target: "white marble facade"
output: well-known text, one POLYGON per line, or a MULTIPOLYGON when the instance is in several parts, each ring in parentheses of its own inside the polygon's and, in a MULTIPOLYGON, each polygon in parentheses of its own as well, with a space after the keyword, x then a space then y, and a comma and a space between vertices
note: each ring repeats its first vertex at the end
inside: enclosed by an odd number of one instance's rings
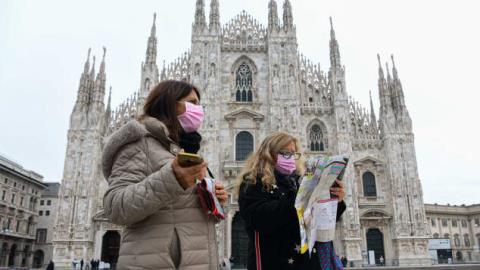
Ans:
MULTIPOLYGON (((103 139, 120 126, 136 115, 151 87, 165 79, 189 80, 200 88, 206 116, 201 132, 203 139, 201 154, 208 160, 213 172, 231 188, 241 165, 244 152, 260 143, 264 137, 274 131, 285 131, 299 137, 307 155, 344 153, 352 157, 345 178, 347 189, 347 209, 338 229, 336 249, 356 265, 367 263, 367 249, 374 249, 383 254, 387 265, 429 265, 428 248, 429 228, 425 214, 421 184, 418 174, 411 120, 404 99, 403 89, 392 57, 392 70, 379 63, 378 91, 380 102, 379 117, 375 115, 371 102, 368 112, 348 95, 344 67, 341 62, 339 46, 332 24, 330 30, 330 69, 322 70, 299 52, 291 5, 288 0, 283 1, 283 15, 280 19, 276 1, 271 0, 268 5, 268 26, 263 26, 244 11, 224 25, 220 25, 219 0, 211 0, 209 19, 207 24, 203 0, 196 0, 191 49, 169 65, 159 69, 157 65, 157 44, 155 18, 148 41, 146 58, 143 63, 139 91, 114 110, 110 106, 110 97, 105 107, 105 54, 97 74, 89 56, 81 76, 77 102, 72 112, 63 180, 59 200, 59 208, 54 245, 55 263, 67 265, 75 258, 100 258, 103 234, 108 231, 122 229, 108 223, 102 216, 102 196, 107 186, 100 169, 100 158, 103 139)), ((230 258, 240 247, 232 223, 238 207, 233 197, 226 207, 227 217, 218 227, 221 258, 230 258)))

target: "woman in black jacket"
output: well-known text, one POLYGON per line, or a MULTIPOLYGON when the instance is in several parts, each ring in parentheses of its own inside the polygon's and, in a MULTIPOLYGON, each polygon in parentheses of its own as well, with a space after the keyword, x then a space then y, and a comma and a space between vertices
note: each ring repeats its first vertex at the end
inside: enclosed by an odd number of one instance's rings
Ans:
MULTIPOLYGON (((321 269, 316 251, 314 250, 310 259, 308 253, 300 254, 300 232, 297 214, 294 205, 300 177, 304 172, 304 163, 300 153, 300 145, 297 139, 285 133, 278 132, 269 136, 264 140, 259 148, 246 162, 238 182, 238 188, 240 215, 245 221, 246 230, 249 238, 248 253, 248 270, 316 269, 321 269)), ((337 216, 337 221, 346 208, 344 201, 345 192, 343 183, 338 181, 340 187, 331 189, 332 194, 338 197, 340 202, 338 207, 337 216)))

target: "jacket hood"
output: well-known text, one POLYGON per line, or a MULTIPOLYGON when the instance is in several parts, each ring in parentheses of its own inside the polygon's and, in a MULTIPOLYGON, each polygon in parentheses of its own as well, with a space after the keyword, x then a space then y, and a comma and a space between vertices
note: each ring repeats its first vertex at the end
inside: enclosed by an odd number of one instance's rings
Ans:
POLYGON ((131 120, 108 137, 105 144, 102 155, 102 168, 105 179, 110 176, 116 154, 124 146, 135 142, 146 136, 152 136, 168 149, 173 142, 169 137, 169 132, 167 127, 160 121, 152 117, 146 117, 141 120, 131 120))

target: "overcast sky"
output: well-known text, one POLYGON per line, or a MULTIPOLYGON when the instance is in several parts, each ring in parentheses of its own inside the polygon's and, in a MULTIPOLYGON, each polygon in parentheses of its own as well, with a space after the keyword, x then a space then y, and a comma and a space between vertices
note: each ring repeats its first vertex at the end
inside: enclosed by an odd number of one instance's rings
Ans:
MULTIPOLYGON (((324 70, 328 70, 329 15, 333 17, 343 63, 346 67, 347 91, 368 109, 368 94, 371 89, 378 116, 378 70, 376 54, 380 53, 384 63, 393 52, 404 89, 407 107, 412 118, 420 177, 423 184, 425 202, 460 204, 480 203, 479 169, 480 137, 479 119, 480 113, 480 49, 478 5, 475 1, 404 0, 400 1, 339 1, 293 0, 292 4, 300 51, 314 62, 319 62, 324 70)), ((0 153, 45 176, 45 181, 60 181, 62 177, 69 117, 74 104, 80 76, 89 46, 99 59, 102 46, 107 46, 107 84, 113 87, 112 104, 117 105, 140 87, 140 64, 144 56, 153 13, 157 11, 158 62, 173 60, 190 47, 191 30, 194 14, 195 0, 107 1, 0 0, 0 153)), ((268 11, 268 0, 220 0, 220 15, 222 25, 244 9, 266 26, 268 11)), ((283 0, 277 0, 281 18, 283 0)))

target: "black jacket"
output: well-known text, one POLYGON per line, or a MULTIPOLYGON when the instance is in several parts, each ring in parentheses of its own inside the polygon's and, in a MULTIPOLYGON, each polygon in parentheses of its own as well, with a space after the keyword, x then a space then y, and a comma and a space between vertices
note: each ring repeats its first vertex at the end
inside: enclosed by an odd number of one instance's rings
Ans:
MULTIPOLYGON (((245 225, 249 240, 248 249, 248 259, 247 266, 248 270, 316 269, 320 269, 318 258, 314 252, 310 259, 308 253, 302 254, 299 253, 300 243, 299 224, 294 204, 298 187, 299 176, 295 175, 286 176, 275 171, 277 185, 270 191, 265 190, 261 181, 261 176, 258 177, 255 186, 244 183, 240 186, 239 201, 240 215, 245 221, 245 225)), ((344 202, 341 202, 338 207, 337 216, 337 221, 345 210, 346 206, 344 202)))
POLYGON ((47 265, 46 270, 54 270, 54 265, 53 261, 49 261, 51 262, 47 265))

